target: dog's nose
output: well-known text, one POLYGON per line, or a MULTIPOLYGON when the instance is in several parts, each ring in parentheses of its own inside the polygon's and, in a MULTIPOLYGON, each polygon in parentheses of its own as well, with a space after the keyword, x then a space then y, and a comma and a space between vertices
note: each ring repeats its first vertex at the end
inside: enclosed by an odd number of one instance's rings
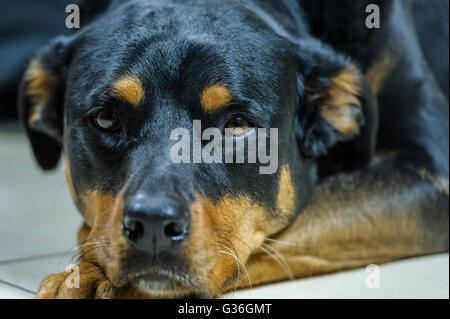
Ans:
POLYGON ((122 229, 125 236, 132 246, 151 255, 155 256, 163 252, 170 252, 176 249, 179 244, 184 240, 188 232, 189 221, 186 209, 183 205, 175 200, 165 197, 149 197, 138 193, 129 203, 125 208, 123 215, 123 222, 122 229))

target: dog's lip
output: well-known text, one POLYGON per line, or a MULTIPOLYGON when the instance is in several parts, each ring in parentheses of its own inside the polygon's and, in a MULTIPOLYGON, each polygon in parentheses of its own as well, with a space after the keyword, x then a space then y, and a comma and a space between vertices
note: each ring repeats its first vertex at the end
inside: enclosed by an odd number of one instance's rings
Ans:
POLYGON ((178 274, 177 272, 165 269, 159 268, 156 268, 149 270, 138 273, 133 274, 132 276, 136 279, 145 279, 147 278, 151 280, 153 278, 166 278, 170 280, 179 281, 183 283, 189 280, 187 280, 189 276, 186 274, 178 274))
POLYGON ((163 269, 152 269, 154 270, 132 274, 134 285, 140 290, 155 297, 159 297, 176 298, 181 296, 190 295, 200 296, 205 295, 204 290, 194 283, 191 277, 186 273, 179 274, 179 273, 163 269))
POLYGON ((136 272, 129 275, 129 278, 136 282, 165 282, 169 281, 173 283, 178 283, 188 288, 197 290, 198 286, 193 282, 192 277, 188 273, 182 272, 177 272, 166 269, 161 268, 153 268, 152 269, 140 272, 136 272))

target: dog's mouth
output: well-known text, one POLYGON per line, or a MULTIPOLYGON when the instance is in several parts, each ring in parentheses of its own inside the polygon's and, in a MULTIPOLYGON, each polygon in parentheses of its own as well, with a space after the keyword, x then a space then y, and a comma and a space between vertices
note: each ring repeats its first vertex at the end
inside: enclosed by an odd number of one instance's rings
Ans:
POLYGON ((164 275, 156 273, 150 273, 152 274, 141 275, 135 279, 136 288, 142 292, 150 295, 154 297, 164 297, 173 298, 190 296, 195 294, 193 286, 188 279, 185 279, 181 276, 173 274, 164 275))
POLYGON ((141 292, 156 298, 194 298, 205 297, 209 295, 204 289, 200 287, 189 273, 185 272, 175 271, 163 268, 164 267, 152 267, 152 268, 144 271, 128 273, 127 277, 127 281, 133 286, 141 292))

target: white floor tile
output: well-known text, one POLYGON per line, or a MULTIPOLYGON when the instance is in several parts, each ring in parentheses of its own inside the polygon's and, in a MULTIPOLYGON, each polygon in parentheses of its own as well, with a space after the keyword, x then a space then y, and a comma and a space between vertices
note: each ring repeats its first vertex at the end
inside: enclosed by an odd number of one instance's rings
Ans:
POLYGON ((30 299, 34 297, 34 295, 21 289, 4 283, 0 281, 0 299, 30 299))
POLYGON ((81 218, 75 209, 66 185, 62 165, 52 173, 43 173, 33 161, 29 145, 23 133, 15 129, 16 125, 9 125, 7 130, 3 123, 0 127, 0 261, 35 255, 51 253, 67 250, 76 243, 76 233, 81 224, 81 218))
MULTIPOLYGON (((36 292, 39 285, 46 275, 53 273, 65 271, 70 262, 72 256, 74 255, 75 251, 70 252, 57 256, 39 259, 2 264, 0 262, 0 280, 15 284, 26 289, 36 292)), ((76 259, 72 259, 72 263, 76 263, 76 259)))
POLYGON ((391 263, 380 266, 379 288, 366 288, 366 281, 369 274, 365 269, 360 269, 304 279, 292 282, 286 282, 259 287, 252 289, 239 291, 234 294, 227 294, 223 298, 242 298, 246 299, 261 298, 298 298, 302 299, 319 298, 354 298, 358 299, 365 298, 449 298, 449 254, 442 254, 433 256, 414 258, 391 263))

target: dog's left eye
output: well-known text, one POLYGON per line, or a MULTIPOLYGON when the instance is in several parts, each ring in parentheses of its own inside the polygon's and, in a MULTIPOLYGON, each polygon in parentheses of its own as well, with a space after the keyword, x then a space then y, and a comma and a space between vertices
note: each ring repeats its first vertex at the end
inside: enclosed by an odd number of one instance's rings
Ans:
POLYGON ((226 125, 227 132, 231 135, 236 136, 241 136, 245 134, 250 128, 250 124, 248 120, 245 118, 241 116, 235 116, 228 121, 226 125))
POLYGON ((104 130, 112 130, 118 126, 119 124, 118 116, 116 112, 110 110, 102 109, 95 114, 93 120, 96 126, 104 130))

